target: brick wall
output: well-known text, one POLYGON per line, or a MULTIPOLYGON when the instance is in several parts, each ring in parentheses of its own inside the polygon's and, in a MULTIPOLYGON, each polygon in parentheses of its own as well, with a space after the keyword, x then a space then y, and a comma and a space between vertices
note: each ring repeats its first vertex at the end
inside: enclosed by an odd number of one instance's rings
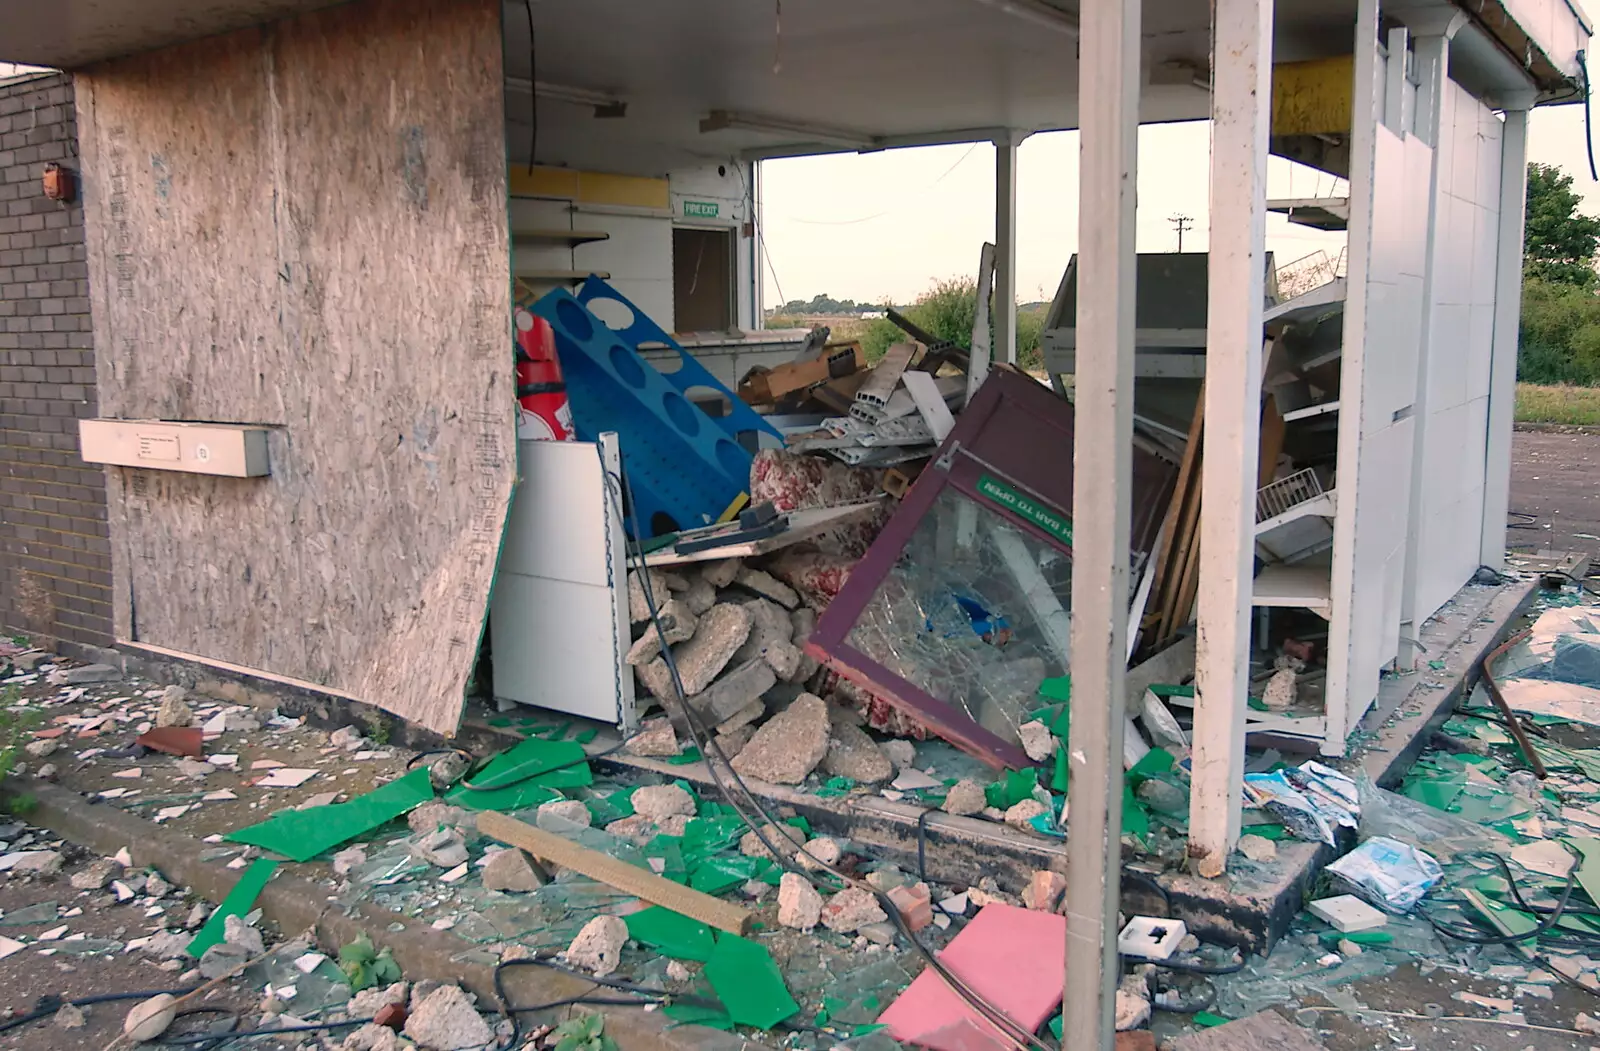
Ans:
POLYGON ((81 201, 61 204, 43 197, 41 177, 47 161, 78 170, 73 86, 69 75, 53 74, 0 84, 0 628, 77 657, 112 642, 111 569, 103 470, 83 463, 77 455, 77 419, 96 414, 96 395, 81 201))

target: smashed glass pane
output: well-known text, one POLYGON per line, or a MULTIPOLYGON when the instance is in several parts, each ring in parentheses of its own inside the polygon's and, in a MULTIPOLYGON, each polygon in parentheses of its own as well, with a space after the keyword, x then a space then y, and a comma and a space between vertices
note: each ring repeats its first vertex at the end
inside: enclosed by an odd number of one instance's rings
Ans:
POLYGON ((853 647, 927 693, 963 711, 979 725, 1005 739, 1016 740, 1018 727, 1037 704, 1036 693, 1041 680, 1066 674, 1069 662, 1070 561, 1065 555, 953 489, 946 488, 928 510, 894 566, 875 591, 848 638, 853 647))

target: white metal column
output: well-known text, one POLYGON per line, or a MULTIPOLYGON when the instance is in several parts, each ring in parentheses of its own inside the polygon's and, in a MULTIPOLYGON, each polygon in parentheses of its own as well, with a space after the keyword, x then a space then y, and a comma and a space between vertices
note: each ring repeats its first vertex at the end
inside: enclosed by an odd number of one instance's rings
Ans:
POLYGON ((995 237, 994 306, 993 321, 995 338, 993 350, 994 359, 1013 365, 1017 363, 1017 296, 1016 279, 1017 257, 1017 156, 1020 136, 1009 132, 995 140, 995 237))
POLYGON ((1063 1045, 1086 1051, 1111 1051, 1115 1035, 1114 1014, 1118 973, 1116 943, 1119 888, 1126 619, 1128 614, 1134 338, 1136 172, 1141 48, 1141 0, 1103 0, 1083 6, 1079 52, 1080 160, 1078 343, 1097 352, 1080 356, 1076 382, 1076 431, 1074 455, 1074 568, 1072 587, 1073 690, 1069 746, 1071 775, 1063 1045))
POLYGON ((1534 99, 1532 93, 1501 100, 1504 109, 1496 282, 1485 466, 1485 493, 1480 549, 1481 563, 1497 570, 1504 565, 1510 481, 1512 430, 1522 288, 1526 179, 1527 117, 1534 99))
MULTIPOLYGON (((1437 297, 1436 278, 1450 262, 1440 257, 1444 240, 1439 237, 1438 201, 1442 159, 1441 139, 1447 132, 1443 119, 1444 100, 1447 89, 1451 38, 1468 22, 1464 11, 1445 11, 1435 24, 1413 24, 1413 48, 1420 77, 1417 100, 1416 133, 1434 149, 1428 196, 1426 266, 1423 288, 1423 313, 1413 411, 1414 431, 1406 561, 1401 596, 1399 668, 1413 668, 1419 652, 1419 620, 1433 611, 1419 610, 1419 591, 1425 463, 1429 422, 1429 374, 1432 363, 1437 297)), ((1440 367, 1452 367, 1446 362, 1459 348, 1440 348, 1446 360, 1440 367)))
POLYGON ((1210 244, 1195 715, 1190 843, 1201 876, 1220 876, 1239 833, 1248 685, 1253 556, 1261 406, 1266 186, 1271 97, 1273 0, 1217 0, 1212 107, 1213 118, 1210 205, 1210 244))

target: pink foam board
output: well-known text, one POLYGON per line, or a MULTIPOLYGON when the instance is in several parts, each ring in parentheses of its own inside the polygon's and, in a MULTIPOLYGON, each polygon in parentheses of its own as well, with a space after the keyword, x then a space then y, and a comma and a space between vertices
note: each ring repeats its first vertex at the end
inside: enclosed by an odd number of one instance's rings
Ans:
MULTIPOLYGON (((1063 988, 1066 923, 1064 916, 990 903, 939 955, 940 962, 981 996, 1026 1030, 1035 1031, 1058 1009, 1063 988)), ((879 1018, 895 1040, 938 1051, 1003 1051, 1011 1046, 987 1020, 967 1004, 932 968, 927 968, 879 1018)))

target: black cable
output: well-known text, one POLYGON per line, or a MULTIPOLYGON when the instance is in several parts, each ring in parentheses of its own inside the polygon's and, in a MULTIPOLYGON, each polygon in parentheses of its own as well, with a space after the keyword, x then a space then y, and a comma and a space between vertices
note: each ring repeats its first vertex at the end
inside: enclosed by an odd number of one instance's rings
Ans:
POLYGON ((524 0, 529 35, 530 91, 530 103, 531 121, 527 172, 531 175, 534 168, 538 136, 538 82, 535 43, 535 33, 532 0, 524 0))
POLYGON ((1175 1001, 1166 998, 1175 992, 1170 989, 1161 989, 1150 1000, 1155 1009, 1170 1013, 1192 1015, 1207 1010, 1215 1004, 1218 994, 1215 984, 1207 979, 1201 978, 1205 993, 1197 999, 1186 1000, 1180 999, 1175 1001))
POLYGON ((477 791, 481 792, 496 791, 517 785, 532 779, 607 757, 623 749, 634 738, 631 736, 604 750, 593 754, 586 753, 581 757, 549 767, 545 767, 512 780, 499 782, 492 785, 478 785, 470 783, 465 776, 456 783, 456 787, 469 791, 477 791))
POLYGON ((101 1003, 150 998, 159 995, 181 996, 196 991, 199 987, 190 986, 185 988, 139 991, 119 993, 99 994, 66 1000, 52 996, 42 997, 37 1008, 28 1014, 0 1023, 0 1035, 47 1017, 51 1017, 64 1006, 82 1007, 101 1003))
MULTIPOLYGON (((1519 934, 1486 933, 1475 927, 1465 927, 1441 922, 1419 903, 1415 908, 1437 933, 1450 939, 1476 945, 1514 945, 1536 939, 1553 929, 1567 910, 1568 902, 1577 884, 1577 874, 1581 859, 1574 857, 1562 892, 1554 907, 1543 913, 1544 917, 1532 930, 1519 934)), ((1469 852, 1456 856, 1460 861, 1476 856, 1488 857, 1498 863, 1509 885, 1510 892, 1518 907, 1527 913, 1542 914, 1527 906, 1505 857, 1493 852, 1469 852)))
POLYGON ((1138 962, 1147 963, 1155 967, 1180 973, 1201 976, 1221 976, 1237 973, 1243 970, 1245 962, 1242 958, 1236 963, 1228 965, 1214 965, 1202 963, 1192 963, 1177 959, 1170 958, 1166 960, 1142 960, 1138 962))
POLYGON ((1585 50, 1578 50, 1576 54, 1582 77, 1583 87, 1582 94, 1584 111, 1585 141, 1588 162, 1592 181, 1600 181, 1600 173, 1597 173, 1591 121, 1590 100, 1590 85, 1587 67, 1585 50))
POLYGON ((1563 570, 1555 569, 1543 569, 1537 571, 1539 576, 1558 576, 1563 577, 1571 581, 1584 591, 1593 596, 1600 597, 1600 592, 1587 584, 1585 580, 1563 570))
POLYGON ((925 884, 928 883, 925 854, 927 833, 927 821, 930 816, 938 812, 937 808, 927 808, 920 813, 917 820, 917 853, 918 875, 919 880, 925 884))
MULTIPOLYGON (((914 933, 888 896, 870 885, 858 884, 872 893, 882 909, 923 960, 967 1003, 1016 1045, 1051 1051, 1048 1046, 970 988, 966 982, 950 971, 914 933)), ((674 689, 674 699, 702 756, 707 755, 707 745, 728 772, 751 808, 763 817, 768 825, 776 827, 796 852, 805 854, 817 868, 852 883, 842 872, 811 854, 779 824, 733 768, 721 745, 707 730, 698 713, 686 702, 686 694, 670 646, 661 652, 674 689)), ((764 826, 753 820, 738 803, 723 778, 717 762, 707 758, 707 770, 730 807, 784 868, 814 882, 815 875, 802 869, 788 852, 779 852, 768 838, 764 826)), ((624 468, 616 476, 607 470, 608 492, 615 501, 620 489, 619 516, 639 522, 624 468)), ((649 611, 651 625, 663 634, 647 566, 642 553, 636 557, 641 587, 649 611)))

